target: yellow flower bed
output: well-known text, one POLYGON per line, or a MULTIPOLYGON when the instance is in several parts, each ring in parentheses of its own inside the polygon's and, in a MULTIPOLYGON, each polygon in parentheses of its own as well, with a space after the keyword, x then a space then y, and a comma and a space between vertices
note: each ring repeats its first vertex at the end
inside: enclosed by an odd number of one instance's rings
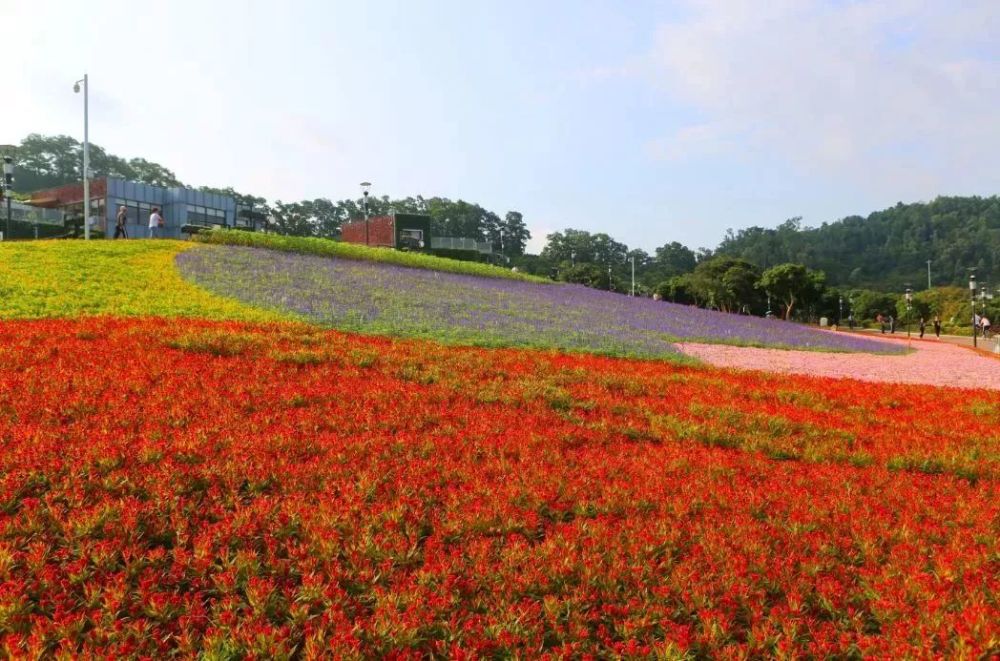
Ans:
POLYGON ((167 240, 92 241, 55 240, 47 241, 0 243, 0 318, 34 318, 105 314, 124 316, 154 315, 159 316, 179 316, 256 321, 269 321, 292 318, 276 313, 255 309, 239 302, 212 294, 184 280, 174 266, 174 258, 179 252, 200 247, 189 243, 167 240))

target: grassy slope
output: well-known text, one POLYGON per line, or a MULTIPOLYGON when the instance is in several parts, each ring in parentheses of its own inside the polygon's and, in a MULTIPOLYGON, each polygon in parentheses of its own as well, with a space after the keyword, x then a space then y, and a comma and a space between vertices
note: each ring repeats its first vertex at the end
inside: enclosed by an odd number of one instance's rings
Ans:
POLYGON ((474 262, 462 261, 411 252, 404 252, 387 248, 373 248, 361 245, 316 238, 284 236, 233 230, 215 230, 194 236, 198 242, 263 248, 346 259, 382 262, 402 266, 484 277, 508 279, 550 284, 549 280, 491 265, 474 262))
POLYGON ((90 242, 66 241, 13 242, 0 244, 0 318, 33 318, 104 314, 128 316, 146 315, 181 316, 258 321, 289 319, 288 315, 255 309, 238 302, 214 295, 184 280, 174 266, 174 255, 193 246, 188 243, 164 240, 142 240, 120 241, 95 240, 90 242))

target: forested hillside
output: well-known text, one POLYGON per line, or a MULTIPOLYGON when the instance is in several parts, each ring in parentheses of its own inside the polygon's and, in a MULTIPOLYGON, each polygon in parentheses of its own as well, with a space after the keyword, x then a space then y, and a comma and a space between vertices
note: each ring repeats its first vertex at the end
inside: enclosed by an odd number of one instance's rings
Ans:
POLYGON ((1000 274, 1000 197, 940 197, 929 203, 902 204, 870 214, 867 218, 852 216, 814 228, 802 227, 799 219, 790 219, 775 229, 752 227, 729 233, 715 252, 745 259, 763 268, 786 262, 801 263, 825 273, 829 284, 891 291, 900 290, 904 285, 925 286, 927 281, 927 260, 931 260, 933 285, 962 285, 968 280, 969 268, 975 267, 980 282, 993 282, 1000 274))

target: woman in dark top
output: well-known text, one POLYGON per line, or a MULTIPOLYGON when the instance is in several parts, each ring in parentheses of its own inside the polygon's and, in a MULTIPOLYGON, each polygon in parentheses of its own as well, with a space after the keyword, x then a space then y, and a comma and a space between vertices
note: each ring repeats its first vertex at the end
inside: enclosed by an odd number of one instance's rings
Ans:
POLYGON ((120 206, 119 210, 116 217, 116 227, 114 237, 116 239, 120 237, 127 239, 126 227, 127 219, 127 211, 125 206, 120 206))

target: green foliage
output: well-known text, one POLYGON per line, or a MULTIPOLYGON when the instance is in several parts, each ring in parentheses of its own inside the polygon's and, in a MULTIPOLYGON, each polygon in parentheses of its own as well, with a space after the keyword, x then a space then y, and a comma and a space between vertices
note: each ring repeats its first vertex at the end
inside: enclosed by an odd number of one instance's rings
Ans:
POLYGON ((977 276, 985 282, 1000 279, 1000 198, 994 197, 940 197, 929 203, 902 204, 870 214, 867 218, 853 216, 815 228, 802 228, 801 219, 793 218, 774 229, 752 227, 729 233, 716 252, 744 258, 766 269, 782 262, 801 263, 826 273, 832 284, 901 292, 907 282, 915 286, 927 282, 927 260, 931 260, 933 282, 961 286, 968 280, 968 268, 977 267, 977 276))
POLYGON ((348 259, 384 262, 408 267, 487 277, 539 282, 549 282, 545 279, 487 264, 455 260, 419 253, 399 251, 387 248, 376 248, 319 238, 280 235, 220 229, 195 235, 195 240, 203 243, 245 246, 348 259))
POLYGON ((574 265, 564 263, 558 272, 558 280, 566 282, 581 284, 596 289, 611 291, 626 291, 626 285, 606 269, 592 263, 582 263, 574 265))
POLYGON ((894 295, 870 290, 854 290, 849 297, 849 306, 858 321, 872 321, 880 313, 884 315, 888 314, 896 307, 894 295))
POLYGON ((694 252, 679 242, 674 241, 655 249, 655 254, 650 263, 648 270, 650 279, 656 282, 661 282, 670 278, 692 272, 698 263, 694 252))
POLYGON ((718 256, 699 263, 687 280, 689 290, 696 300, 705 306, 727 312, 734 312, 759 307, 761 297, 756 287, 760 274, 759 269, 747 261, 726 256, 718 256))
POLYGON ((826 278, 823 273, 810 270, 802 264, 786 263, 774 266, 764 271, 759 282, 760 288, 783 301, 785 308, 783 317, 790 320, 795 304, 816 300, 822 295, 826 278))
MULTIPOLYGON (((16 165, 15 189, 24 192, 82 181, 82 143, 69 136, 45 136, 38 134, 30 134, 21 143, 15 153, 16 165)), ((108 153, 98 145, 90 143, 90 168, 92 177, 115 177, 166 187, 182 185, 173 172, 158 164, 142 158, 125 159, 108 153)))
POLYGON ((554 263, 568 262, 572 265, 578 264, 591 263, 605 268, 624 265, 628 251, 627 246, 616 241, 604 233, 592 234, 586 231, 571 229, 555 232, 547 236, 547 243, 540 256, 554 263))
POLYGON ((663 300, 683 304, 695 304, 697 301, 690 284, 690 274, 673 276, 662 282, 656 287, 655 291, 663 300))

